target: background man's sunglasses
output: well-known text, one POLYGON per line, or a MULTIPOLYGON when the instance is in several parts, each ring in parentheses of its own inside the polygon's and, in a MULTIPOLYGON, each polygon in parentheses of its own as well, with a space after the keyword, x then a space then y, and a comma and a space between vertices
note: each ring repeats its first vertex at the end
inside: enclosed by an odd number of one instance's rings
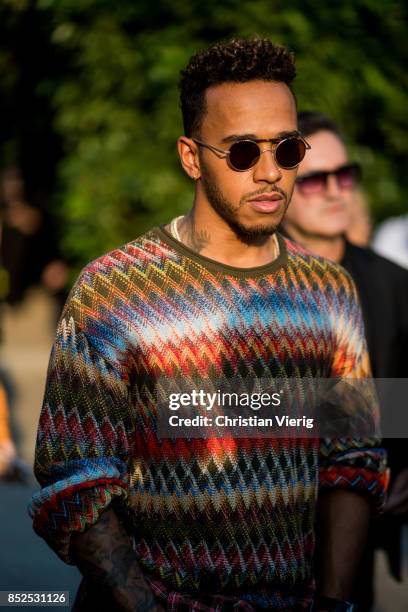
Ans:
POLYGON ((317 171, 308 173, 297 177, 296 182, 297 186, 304 195, 314 194, 322 192, 327 188, 328 178, 330 176, 334 176, 340 189, 350 189, 354 188, 360 179, 361 175, 361 169, 358 163, 350 163, 342 166, 331 172, 325 171, 317 171))
POLYGON ((244 139, 233 143, 227 150, 216 147, 195 139, 192 140, 200 146, 205 147, 217 154, 226 158, 228 164, 231 169, 239 172, 248 170, 257 164, 261 154, 266 150, 261 150, 258 143, 267 142, 277 145, 272 151, 277 165, 284 169, 292 169, 298 166, 303 159, 307 150, 311 147, 300 134, 281 139, 262 139, 252 140, 244 139))

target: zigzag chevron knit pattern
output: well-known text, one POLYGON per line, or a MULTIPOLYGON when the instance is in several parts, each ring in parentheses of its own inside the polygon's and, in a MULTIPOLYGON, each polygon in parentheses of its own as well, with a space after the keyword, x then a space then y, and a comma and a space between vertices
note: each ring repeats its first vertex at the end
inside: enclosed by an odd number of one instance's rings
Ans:
POLYGON ((280 255, 272 264, 242 271, 195 254, 157 227, 136 240, 92 262, 82 272, 70 294, 61 319, 51 355, 37 439, 35 473, 42 489, 31 500, 30 511, 35 529, 65 562, 72 563, 69 550, 71 533, 88 529, 111 502, 125 525, 146 578, 164 607, 173 610, 292 610, 296 605, 307 608, 313 596, 314 519, 318 488, 340 487, 360 491, 379 505, 384 494, 386 475, 384 453, 376 440, 256 439, 160 439, 157 433, 157 406, 153 389, 163 380, 182 376, 191 389, 205 378, 366 377, 370 372, 361 316, 353 282, 341 267, 314 256, 279 235, 280 255))

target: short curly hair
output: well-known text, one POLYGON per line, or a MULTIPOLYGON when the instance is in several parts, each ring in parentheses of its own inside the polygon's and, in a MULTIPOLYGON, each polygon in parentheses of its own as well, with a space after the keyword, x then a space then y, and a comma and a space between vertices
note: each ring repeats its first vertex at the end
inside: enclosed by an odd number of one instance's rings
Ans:
POLYGON ((231 40, 217 43, 195 54, 190 60, 186 68, 182 70, 179 84, 180 92, 180 101, 185 135, 189 137, 193 135, 198 136, 205 110, 205 92, 209 87, 229 82, 242 83, 255 80, 282 82, 287 84, 291 90, 291 84, 296 75, 294 55, 283 46, 275 44, 267 38, 235 38, 231 40))

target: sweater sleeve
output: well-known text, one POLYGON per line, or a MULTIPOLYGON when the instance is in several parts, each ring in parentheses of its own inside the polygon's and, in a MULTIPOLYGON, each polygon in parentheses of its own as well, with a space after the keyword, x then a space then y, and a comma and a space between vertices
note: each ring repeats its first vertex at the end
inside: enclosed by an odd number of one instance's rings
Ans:
POLYGON ((97 335, 84 332, 78 319, 85 319, 86 304, 79 304, 74 292, 70 297, 58 327, 49 363, 44 397, 37 437, 34 471, 42 489, 32 497, 29 509, 34 529, 65 562, 73 563, 69 551, 71 534, 75 531, 82 532, 96 522, 103 511, 113 500, 120 503, 126 503, 128 488, 127 461, 130 455, 133 425, 128 398, 127 374, 114 344, 114 340, 102 332, 103 326, 99 325, 97 335))
MULTIPOLYGON (((376 510, 382 507, 389 478, 389 473, 386 466, 386 452, 381 446, 381 440, 375 437, 322 438, 320 450, 320 489, 343 488, 352 490, 370 497, 376 510)), ((329 308, 333 333, 334 350, 331 373, 331 377, 338 379, 353 379, 354 383, 360 379, 366 379, 371 376, 371 372, 360 305, 354 283, 347 272, 338 267, 338 277, 335 291, 329 282, 329 308)), ((374 394, 368 407, 370 411, 369 418, 374 422, 378 417, 378 407, 374 394)), ((353 409, 352 401, 346 410, 353 409)), ((360 409, 357 401, 354 409, 360 409)))

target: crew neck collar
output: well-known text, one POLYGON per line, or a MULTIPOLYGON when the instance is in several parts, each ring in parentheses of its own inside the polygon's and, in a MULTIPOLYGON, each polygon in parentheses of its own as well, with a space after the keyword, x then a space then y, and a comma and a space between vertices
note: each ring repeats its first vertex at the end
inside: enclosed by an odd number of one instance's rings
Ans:
POLYGON ((243 278, 258 278, 272 273, 287 264, 287 250, 285 241, 281 235, 277 232, 277 237, 279 248, 279 255, 275 260, 269 263, 259 266, 247 268, 242 268, 228 265, 199 254, 177 240, 165 229, 164 224, 153 229, 166 244, 172 248, 182 256, 199 264, 212 272, 221 273, 225 275, 233 276, 243 278))

